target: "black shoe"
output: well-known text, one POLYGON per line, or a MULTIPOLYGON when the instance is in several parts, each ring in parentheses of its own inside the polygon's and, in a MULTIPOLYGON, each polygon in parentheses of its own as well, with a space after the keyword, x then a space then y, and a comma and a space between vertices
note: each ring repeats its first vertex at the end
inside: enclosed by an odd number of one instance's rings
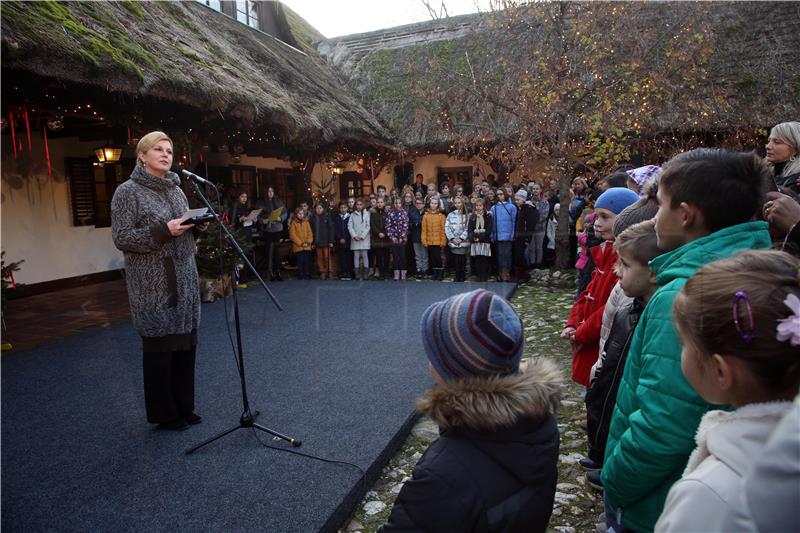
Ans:
POLYGON ((194 413, 192 413, 182 418, 190 425, 194 425, 198 424, 202 422, 202 417, 194 413))
POLYGON ((184 419, 181 418, 167 422, 158 423, 157 428, 161 430, 182 431, 186 430, 188 427, 187 423, 184 419))
POLYGON ((601 470, 590 470, 586 472, 586 480, 589 486, 597 490, 602 491, 603 487, 601 479, 601 470))
POLYGON ((602 465, 595 462, 588 457, 584 457, 579 460, 579 465, 585 470, 596 470, 601 469, 602 465))

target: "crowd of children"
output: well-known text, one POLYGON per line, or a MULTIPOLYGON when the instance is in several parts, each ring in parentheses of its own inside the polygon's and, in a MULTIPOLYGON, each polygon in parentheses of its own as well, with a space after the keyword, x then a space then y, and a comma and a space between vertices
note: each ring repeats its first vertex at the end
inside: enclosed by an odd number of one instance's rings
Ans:
POLYGON ((449 184, 444 182, 437 193, 435 184, 423 185, 419 174, 416 183, 388 192, 383 185, 377 186, 376 193, 363 198, 350 198, 339 202, 335 209, 320 201, 311 208, 303 202, 289 213, 270 186, 264 200, 251 205, 245 192, 241 192, 228 210, 232 223, 250 236, 270 259, 270 280, 282 281, 278 245, 285 224, 298 279, 332 279, 349 280, 384 279, 406 280, 409 273, 418 279, 444 280, 448 271, 454 281, 466 281, 470 276, 479 281, 488 281, 492 275, 498 281, 527 281, 529 269, 546 265, 548 250, 554 250, 558 208, 558 195, 553 182, 548 189, 533 181, 514 186, 507 184, 496 188, 487 180, 476 181, 472 193, 467 197, 461 185, 456 185, 451 193, 449 184), (245 220, 253 208, 261 208, 257 223, 245 220))
MULTIPOLYGON (((800 209, 796 195, 797 176, 780 175, 756 154, 703 148, 677 155, 660 167, 630 169, 620 183, 610 182, 598 196, 581 187, 583 208, 593 209, 592 232, 599 242, 588 250, 593 260, 588 283, 578 296, 561 337, 570 341, 574 352, 573 379, 586 388, 589 455, 581 461, 590 483, 603 490, 605 510, 596 529, 601 532, 652 531, 794 531, 800 522, 800 260, 797 250, 800 209), (780 190, 766 193, 777 181, 780 190)), ((421 317, 423 342, 435 383, 417 406, 439 424, 441 438, 431 446, 401 490, 384 531, 545 531, 552 509, 558 451, 552 412, 558 402, 558 376, 546 360, 535 357, 529 366, 519 365, 525 331, 517 315, 497 295, 481 290, 457 295, 431 306, 421 317)), ((789 164, 800 158, 800 122, 789 123, 792 136, 773 128, 769 145, 786 144, 789 164)), ((478 207, 466 227, 469 241, 493 217, 478 207)), ((457 242, 463 234, 458 214, 446 239, 457 242)), ((508 192, 499 190, 493 212, 505 212, 508 192)))
MULTIPOLYGON (((773 182, 769 164, 754 154, 712 149, 697 149, 674 157, 660 169, 652 166, 627 171, 641 196, 614 214, 608 213, 609 195, 626 196, 629 189, 610 187, 594 201, 591 229, 601 243, 589 249, 594 260, 589 283, 578 296, 561 337, 572 341, 574 381, 588 387, 586 397, 589 453, 582 461, 587 482, 604 491, 605 511, 599 531, 755 531, 744 485, 757 456, 782 418, 789 413, 800 382, 800 262, 787 252, 766 250, 772 246, 785 247, 800 217, 797 209, 791 227, 772 227, 780 237, 774 244, 767 227, 776 202, 792 205, 791 190, 765 195, 773 182), (605 255, 605 247, 613 248, 615 269, 605 255)), ((800 455, 795 454, 785 473, 800 487, 800 455)), ((800 124, 794 123, 795 138, 784 139, 799 156, 800 124)), ((797 509, 779 509, 785 528, 797 509)), ((795 504, 800 502, 800 488, 792 488, 795 504)))

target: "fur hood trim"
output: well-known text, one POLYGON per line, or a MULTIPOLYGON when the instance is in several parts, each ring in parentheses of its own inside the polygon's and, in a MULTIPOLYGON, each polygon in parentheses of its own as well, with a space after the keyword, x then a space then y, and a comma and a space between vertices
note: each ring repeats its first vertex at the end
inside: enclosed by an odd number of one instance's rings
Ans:
POLYGON ((549 359, 538 357, 521 363, 519 373, 487 378, 473 378, 435 383, 417 403, 417 410, 433 419, 441 428, 464 427, 480 431, 489 431, 501 427, 511 427, 522 417, 539 418, 556 409, 560 403, 562 377, 555 363, 549 359))

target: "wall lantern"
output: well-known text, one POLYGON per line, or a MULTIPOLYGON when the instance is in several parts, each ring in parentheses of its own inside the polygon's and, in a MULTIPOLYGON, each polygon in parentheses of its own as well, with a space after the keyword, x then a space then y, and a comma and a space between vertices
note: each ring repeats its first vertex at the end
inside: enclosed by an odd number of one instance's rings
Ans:
POLYGON ((335 175, 339 175, 343 174, 344 170, 344 168, 339 166, 335 166, 331 168, 331 173, 335 175))
POLYGON ((103 146, 94 150, 95 155, 100 163, 115 163, 119 161, 123 150, 121 147, 109 146, 103 146))

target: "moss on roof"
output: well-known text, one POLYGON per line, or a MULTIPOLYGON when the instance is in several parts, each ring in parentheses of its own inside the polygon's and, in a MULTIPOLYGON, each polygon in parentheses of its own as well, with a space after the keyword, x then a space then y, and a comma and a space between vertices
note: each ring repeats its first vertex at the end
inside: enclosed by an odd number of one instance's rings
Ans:
MULTIPOLYGON (((391 135, 342 84, 331 69, 314 54, 303 53, 270 36, 248 27, 197 2, 34 2, 6 1, 0 8, 2 24, 3 68, 27 71, 49 78, 103 87, 110 91, 177 102, 242 120, 245 124, 279 126, 293 142, 325 143, 354 140, 383 146, 391 143, 391 135)), ((289 17, 304 46, 310 47, 310 40, 316 38, 315 32, 294 13, 289 17)))

